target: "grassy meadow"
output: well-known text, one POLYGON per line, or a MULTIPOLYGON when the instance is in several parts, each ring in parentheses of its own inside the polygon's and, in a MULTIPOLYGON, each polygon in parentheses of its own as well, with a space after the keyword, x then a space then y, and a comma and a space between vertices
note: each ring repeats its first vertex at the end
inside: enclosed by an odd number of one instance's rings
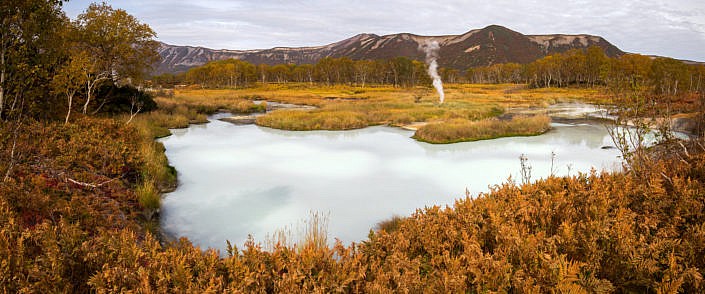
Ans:
POLYGON ((488 121, 482 124, 472 124, 478 121, 490 119, 502 114, 509 108, 534 107, 544 107, 558 102, 578 101, 604 103, 606 99, 595 89, 561 88, 531 89, 523 85, 509 84, 486 85, 474 84, 450 84, 445 86, 446 102, 439 105, 437 92, 426 87, 406 88, 397 88, 390 86, 371 86, 365 87, 343 86, 325 86, 290 83, 286 84, 268 84, 242 89, 177 89, 168 97, 164 96, 157 99, 162 111, 182 117, 182 121, 204 119, 196 113, 211 113, 221 109, 236 113, 263 112, 266 105, 252 103, 257 100, 315 106, 316 109, 307 111, 282 109, 269 112, 257 118, 256 123, 262 126, 286 130, 345 130, 377 125, 405 126, 414 123, 433 123, 415 136, 421 140, 436 143, 445 143, 519 135, 537 134, 546 131, 545 125, 531 125, 529 132, 523 123, 530 120, 517 120, 510 123, 501 123, 501 132, 490 135, 476 136, 455 130, 464 126, 495 128, 500 123, 488 121))

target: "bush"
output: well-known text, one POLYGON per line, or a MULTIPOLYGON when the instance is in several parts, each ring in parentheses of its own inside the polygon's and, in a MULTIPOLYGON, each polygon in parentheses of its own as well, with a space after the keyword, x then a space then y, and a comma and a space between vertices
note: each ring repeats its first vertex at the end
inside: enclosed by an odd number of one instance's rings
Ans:
POLYGON ((132 86, 128 85, 122 86, 118 86, 112 83, 106 83, 97 89, 95 96, 100 98, 94 103, 98 104, 96 107, 100 113, 113 114, 130 113, 131 111, 136 112, 138 107, 141 109, 140 112, 149 112, 156 109, 158 106, 151 95, 132 86))

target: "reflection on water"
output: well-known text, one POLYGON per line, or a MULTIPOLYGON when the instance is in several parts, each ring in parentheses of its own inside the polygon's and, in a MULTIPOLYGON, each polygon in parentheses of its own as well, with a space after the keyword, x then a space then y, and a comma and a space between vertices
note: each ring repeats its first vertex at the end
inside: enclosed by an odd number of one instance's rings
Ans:
POLYGON ((465 196, 466 188, 474 194, 488 190, 488 186, 504 182, 510 177, 519 179, 519 154, 527 154, 534 178, 545 177, 550 173, 552 151, 557 154, 555 168, 560 175, 578 171, 586 172, 592 169, 612 169, 618 166, 618 150, 604 150, 599 147, 612 144, 603 126, 554 124, 554 130, 541 136, 509 138, 444 145, 422 143, 409 138, 414 132, 381 126, 349 131, 323 131, 295 132, 276 130, 250 125, 239 126, 212 119, 212 123, 175 131, 175 135, 162 140, 171 163, 179 172, 179 188, 165 197, 162 209, 162 226, 170 234, 189 237, 196 245, 224 249, 226 239, 240 246, 251 233, 257 241, 264 241, 265 236, 275 230, 298 222, 313 210, 329 215, 329 239, 336 237, 345 242, 359 241, 365 238, 371 227, 395 214, 408 215, 417 209, 432 205, 451 205, 455 199, 465 196))

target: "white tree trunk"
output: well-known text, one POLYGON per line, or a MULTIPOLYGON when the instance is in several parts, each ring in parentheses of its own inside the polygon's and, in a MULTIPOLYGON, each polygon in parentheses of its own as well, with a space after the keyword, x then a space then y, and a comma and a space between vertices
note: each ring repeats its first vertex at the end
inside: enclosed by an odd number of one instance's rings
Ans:
POLYGON ((82 114, 86 114, 87 110, 87 108, 91 100, 91 94, 93 86, 89 80, 87 83, 86 101, 83 106, 82 112, 84 113, 82 114))
POLYGON ((72 100, 75 93, 75 91, 69 91, 68 93, 67 91, 68 105, 68 109, 67 114, 65 120, 65 124, 67 124, 68 123, 71 112, 72 106, 72 100))
POLYGON ((0 53, 0 119, 2 118, 4 107, 4 94, 5 72, 5 55, 6 51, 5 40, 5 34, 2 34, 2 38, 0 38, 0 42, 2 47, 0 53))
POLYGON ((85 114, 87 113, 87 108, 93 96, 94 91, 95 93, 96 86, 102 82, 107 79, 107 74, 103 73, 96 75, 92 80, 89 75, 90 74, 85 74, 87 75, 86 84, 86 101, 83 106, 82 112, 85 114))

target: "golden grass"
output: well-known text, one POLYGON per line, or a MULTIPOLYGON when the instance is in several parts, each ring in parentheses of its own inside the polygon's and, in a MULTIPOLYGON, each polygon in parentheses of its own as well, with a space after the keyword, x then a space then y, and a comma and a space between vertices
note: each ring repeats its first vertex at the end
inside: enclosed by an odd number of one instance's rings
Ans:
MULTIPOLYGON (((428 87, 402 88, 397 88, 390 86, 376 86, 358 87, 342 85, 332 86, 326 86, 292 83, 287 84, 260 84, 255 87, 238 89, 190 90, 176 90, 173 98, 164 98, 182 103, 203 104, 219 104, 226 105, 236 101, 264 100, 287 103, 311 105, 321 107, 341 102, 361 102, 361 104, 376 103, 395 103, 414 104, 415 97, 420 97, 420 104, 438 104, 438 95, 428 87)), ((446 103, 461 102, 467 105, 486 105, 490 104, 500 107, 520 107, 539 106, 561 102, 578 100, 588 102, 605 102, 605 97, 599 93, 599 89, 565 88, 550 88, 530 89, 522 85, 510 84, 445 84, 446 103)))
POLYGON ((542 134, 549 130, 551 119, 547 116, 534 116, 530 117, 516 117, 506 121, 493 118, 477 121, 472 121, 464 119, 455 119, 445 122, 430 124, 420 127, 412 137, 420 141, 437 144, 451 143, 467 141, 473 141, 514 136, 529 136, 542 134))
POLYGON ((265 105, 258 105, 252 102, 261 98, 255 95, 235 95, 229 91, 219 90, 185 90, 183 91, 175 91, 174 97, 159 97, 155 100, 161 109, 170 109, 180 106, 184 106, 197 113, 213 113, 222 110, 238 113, 242 113, 263 112, 265 105))
POLYGON ((269 115, 261 116, 256 119, 256 124, 278 129, 283 129, 296 131, 313 130, 344 130, 360 128, 368 126, 367 122, 364 116, 354 112, 346 112, 316 111, 309 112, 298 110, 278 110, 273 112, 269 115))
POLYGON ((286 248, 301 253, 307 250, 324 250, 328 248, 328 231, 329 215, 317 212, 311 212, 308 218, 303 220, 295 226, 296 231, 293 231, 294 227, 289 226, 276 230, 271 236, 267 236, 265 243, 267 249, 273 252, 282 248, 286 248))

